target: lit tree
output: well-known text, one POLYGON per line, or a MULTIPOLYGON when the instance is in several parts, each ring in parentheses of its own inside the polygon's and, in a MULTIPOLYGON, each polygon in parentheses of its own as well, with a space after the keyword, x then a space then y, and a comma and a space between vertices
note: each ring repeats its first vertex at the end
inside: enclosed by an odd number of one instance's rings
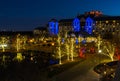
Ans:
POLYGON ((27 40, 27 36, 23 36, 22 38, 23 46, 22 45, 23 49, 25 49, 26 44, 27 40))
POLYGON ((18 34, 16 40, 16 46, 17 52, 20 51, 21 47, 21 38, 20 34, 18 34))
POLYGON ((98 51, 102 49, 100 47, 101 45, 101 41, 102 43, 100 35, 98 36, 97 45, 98 51))
POLYGON ((80 49, 80 44, 82 39, 80 38, 82 37, 78 36, 79 47, 80 49))
POLYGON ((4 66, 6 62, 5 57, 6 59, 6 57, 4 54, 2 57, 2 62, 4 66))
POLYGON ((66 45, 65 43, 66 47, 67 59, 69 62, 70 56, 70 48, 69 39, 67 39, 66 41, 66 45))
POLYGON ((74 51, 73 44, 74 44, 73 41, 74 41, 72 37, 70 41, 71 41, 71 59, 73 62, 73 49, 74 51))
POLYGON ((17 58, 18 62, 22 61, 23 59, 23 57, 21 53, 17 53, 16 60, 17 58))
POLYGON ((113 59, 115 51, 115 46, 112 44, 108 43, 108 46, 106 46, 106 51, 107 49, 108 54, 112 61, 115 59, 113 59))
POLYGON ((70 51, 71 59, 73 62, 74 52, 74 44, 75 42, 73 37, 70 38, 70 42, 71 46, 70 44, 70 51))
POLYGON ((22 54, 20 52, 22 45, 22 40, 24 40, 22 36, 19 34, 18 33, 16 40, 16 46, 17 54, 15 58, 14 59, 20 62, 23 58, 22 54))
POLYGON ((7 47, 8 41, 9 39, 6 37, 1 37, 0 40, 0 45, 2 48, 2 52, 5 52, 5 48, 7 47))
POLYGON ((58 45, 58 49, 57 52, 58 52, 59 64, 61 64, 61 38, 59 34, 58 33, 58 37, 57 41, 58 45))
POLYGON ((112 61, 115 59, 113 59, 115 51, 115 46, 109 42, 105 43, 107 44, 104 43, 103 51, 105 52, 105 55, 109 56, 112 61), (107 54, 106 55, 106 53, 107 53, 107 54))
POLYGON ((65 52, 67 55, 67 59, 69 62, 70 58, 70 44, 68 36, 67 38, 67 33, 66 31, 65 38, 65 49, 66 47, 65 52))

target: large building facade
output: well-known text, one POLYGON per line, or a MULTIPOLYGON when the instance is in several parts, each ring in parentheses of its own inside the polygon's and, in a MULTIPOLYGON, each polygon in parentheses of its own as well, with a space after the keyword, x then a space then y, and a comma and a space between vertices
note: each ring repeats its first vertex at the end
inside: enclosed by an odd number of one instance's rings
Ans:
POLYGON ((104 36, 108 34, 119 35, 120 27, 120 16, 111 16, 103 15, 103 13, 99 11, 92 11, 88 12, 85 12, 85 13, 81 15, 77 15, 75 18, 69 19, 62 19, 58 21, 54 19, 53 19, 48 23, 49 25, 48 24, 49 33, 52 35, 58 35, 56 34, 61 33, 63 35, 67 32, 71 32, 79 34, 82 34, 84 32, 90 35, 94 35, 92 34, 96 35, 101 34, 99 35, 104 36))

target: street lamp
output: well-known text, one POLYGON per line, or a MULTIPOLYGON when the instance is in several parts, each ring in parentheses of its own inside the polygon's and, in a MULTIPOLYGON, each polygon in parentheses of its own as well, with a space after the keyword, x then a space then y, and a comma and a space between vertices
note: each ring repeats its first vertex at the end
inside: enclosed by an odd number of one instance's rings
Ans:
POLYGON ((98 53, 101 53, 102 51, 103 50, 98 50, 98 53))
MULTIPOLYGON (((103 51, 99 49, 98 51, 98 55, 99 54, 103 51)), ((99 80, 102 76, 101 73, 100 75, 99 73, 99 80)), ((100 60, 100 55, 99 58, 99 65, 101 63, 100 60)))

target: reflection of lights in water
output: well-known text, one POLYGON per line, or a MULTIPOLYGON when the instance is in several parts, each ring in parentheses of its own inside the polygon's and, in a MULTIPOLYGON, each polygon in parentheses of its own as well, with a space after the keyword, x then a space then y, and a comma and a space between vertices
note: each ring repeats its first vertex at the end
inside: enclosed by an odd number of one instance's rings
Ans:
POLYGON ((29 58, 32 60, 30 61, 33 61, 33 57, 29 58))
POLYGON ((2 60, 4 62, 6 57, 7 56, 3 55, 2 60))
POLYGON ((34 62, 37 63, 37 61, 34 62))
POLYGON ((18 61, 22 61, 23 60, 22 55, 21 53, 17 53, 17 57, 16 57, 18 61))

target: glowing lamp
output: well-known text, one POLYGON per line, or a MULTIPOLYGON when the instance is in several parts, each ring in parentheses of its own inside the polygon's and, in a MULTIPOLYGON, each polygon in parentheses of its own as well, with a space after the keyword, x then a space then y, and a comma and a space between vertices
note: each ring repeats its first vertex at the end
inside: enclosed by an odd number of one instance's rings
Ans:
POLYGON ((98 53, 101 53, 102 51, 103 50, 98 50, 98 53))

